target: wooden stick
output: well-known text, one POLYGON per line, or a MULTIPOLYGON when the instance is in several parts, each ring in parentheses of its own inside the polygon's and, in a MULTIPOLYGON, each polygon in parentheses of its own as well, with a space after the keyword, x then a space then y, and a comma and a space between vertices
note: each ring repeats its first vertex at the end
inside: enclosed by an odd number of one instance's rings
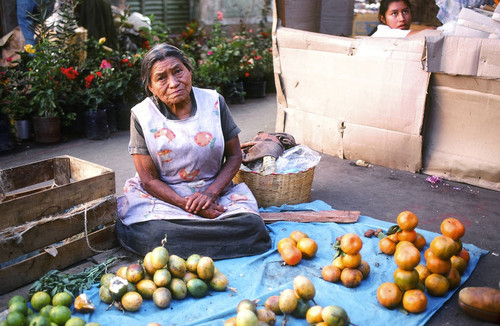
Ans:
POLYGON ((323 211, 294 211, 272 212, 261 212, 260 214, 263 219, 265 223, 273 223, 279 221, 310 222, 324 222, 347 223, 355 223, 359 219, 360 211, 327 210, 323 211))

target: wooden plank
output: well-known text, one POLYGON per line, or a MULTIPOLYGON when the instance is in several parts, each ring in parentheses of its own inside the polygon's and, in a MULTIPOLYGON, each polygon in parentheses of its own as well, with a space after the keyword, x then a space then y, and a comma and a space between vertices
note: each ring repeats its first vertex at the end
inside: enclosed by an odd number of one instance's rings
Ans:
POLYGON ((5 191, 9 192, 28 187, 47 181, 54 179, 53 159, 49 159, 47 160, 41 161, 6 169, 0 170, 0 175, 2 184, 5 191))
POLYGON ((54 180, 56 185, 60 185, 69 184, 70 182, 70 177, 71 173, 70 168, 70 158, 68 157, 59 157, 54 159, 54 180))
POLYGON ((100 198, 115 194, 115 177, 114 172, 106 174, 64 185, 49 190, 45 190, 31 195, 0 203, 0 229, 4 229, 11 226, 20 225, 44 216, 56 213, 79 204, 85 203, 100 198))
POLYGON ((272 212, 261 212, 260 214, 263 219, 265 223, 273 223, 279 221, 310 222, 324 222, 347 223, 355 223, 359 219, 360 211, 327 210, 318 212, 312 211, 294 211, 272 212))
POLYGON ((70 158, 71 178, 76 181, 78 181, 97 176, 101 175, 110 174, 114 174, 113 170, 107 168, 97 164, 79 159, 74 157, 66 156, 70 158))
MULTIPOLYGON (((85 231, 85 211, 81 211, 63 219, 58 219, 34 226, 23 234, 21 240, 13 239, 8 242, 2 243, 2 249, 0 252, 0 262, 5 262, 47 246, 64 240, 81 233, 85 231)), ((110 197, 102 202, 93 204, 96 205, 87 210, 87 229, 90 233, 95 227, 109 224, 115 221, 117 217, 116 197, 110 197)))
MULTIPOLYGON (((60 270, 96 254, 95 252, 88 248, 85 238, 80 238, 56 248, 58 252, 57 256, 53 257, 45 252, 0 270, 0 279, 9 281, 0 282, 0 296, 19 287, 37 280, 51 270, 60 270)), ((112 248, 119 244, 114 233, 114 224, 98 231, 94 232, 89 235, 89 241, 92 247, 97 250, 104 250, 112 248)))

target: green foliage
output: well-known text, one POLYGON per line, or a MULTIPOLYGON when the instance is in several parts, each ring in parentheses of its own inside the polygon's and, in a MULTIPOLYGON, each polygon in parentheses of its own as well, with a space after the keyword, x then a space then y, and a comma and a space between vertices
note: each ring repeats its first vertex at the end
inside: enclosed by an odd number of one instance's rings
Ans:
POLYGON ((77 274, 73 274, 63 273, 57 270, 50 271, 43 276, 32 285, 29 290, 29 298, 33 297, 33 294, 39 291, 43 291, 49 293, 52 298, 56 293, 65 292, 71 293, 75 298, 86 289, 90 289, 92 285, 98 283, 100 279, 107 271, 108 267, 115 263, 119 259, 116 257, 110 257, 105 262, 86 269, 84 271, 77 274))

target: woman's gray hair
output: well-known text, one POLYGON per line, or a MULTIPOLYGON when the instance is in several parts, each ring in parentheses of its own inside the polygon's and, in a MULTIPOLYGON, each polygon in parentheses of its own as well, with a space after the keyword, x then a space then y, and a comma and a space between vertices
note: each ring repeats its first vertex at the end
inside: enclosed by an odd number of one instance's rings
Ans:
POLYGON ((169 57, 173 57, 178 58, 189 71, 192 72, 193 68, 189 58, 179 49, 175 46, 164 43, 159 43, 152 47, 146 54, 143 59, 141 67, 141 77, 143 85, 145 91, 148 96, 152 95, 149 89, 151 82, 151 72, 153 67, 155 63, 169 57))

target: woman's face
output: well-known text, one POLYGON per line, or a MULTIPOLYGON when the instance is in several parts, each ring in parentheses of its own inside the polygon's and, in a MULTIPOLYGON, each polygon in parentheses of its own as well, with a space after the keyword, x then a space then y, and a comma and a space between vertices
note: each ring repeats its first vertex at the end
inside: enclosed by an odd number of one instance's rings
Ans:
POLYGON ((411 12, 409 6, 403 1, 397 1, 389 4, 388 10, 386 12, 384 17, 381 17, 382 22, 386 25, 393 29, 397 29, 408 30, 410 27, 412 19, 411 12))
POLYGON ((151 80, 149 88, 153 95, 157 97, 168 106, 171 107, 184 104, 190 101, 190 95, 192 83, 192 74, 185 66, 180 59, 173 57, 167 57, 165 59, 155 62, 151 71, 151 80))

